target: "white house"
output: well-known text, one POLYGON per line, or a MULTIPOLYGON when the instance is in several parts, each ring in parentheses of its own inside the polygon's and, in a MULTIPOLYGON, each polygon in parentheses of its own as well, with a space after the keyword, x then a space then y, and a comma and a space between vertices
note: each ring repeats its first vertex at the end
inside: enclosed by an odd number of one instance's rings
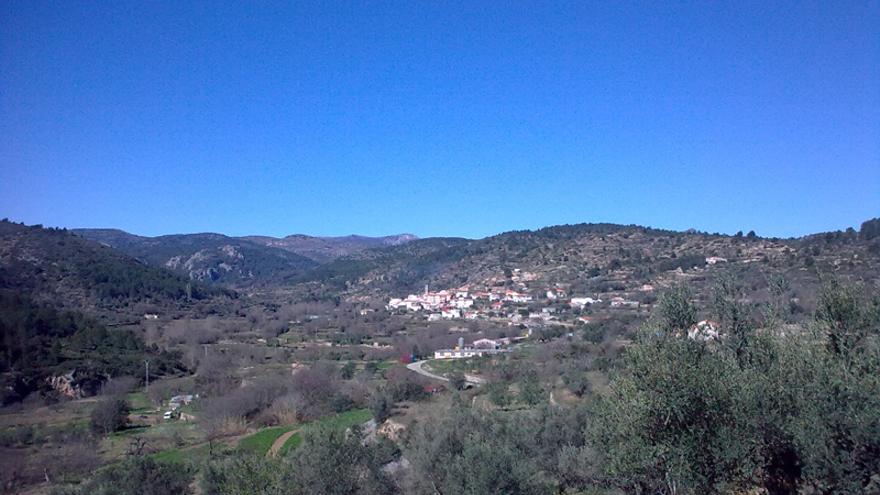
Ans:
POLYGON ((479 349, 500 349, 501 346, 499 342, 491 339, 482 338, 484 339, 478 339, 473 342, 473 347, 479 349))
POLYGON ((441 317, 445 319, 461 318, 461 310, 457 308, 447 308, 442 310, 441 311, 441 317))
POLYGON ((453 307, 460 309, 465 309, 471 307, 474 303, 473 299, 463 298, 457 298, 452 301, 453 307))
POLYGON ((728 261, 727 259, 720 257, 714 256, 710 256, 712 257, 707 257, 705 260, 707 264, 712 265, 719 263, 724 263, 728 261))
POLYGON ((505 293, 505 300, 517 303, 523 303, 532 301, 532 297, 518 292, 510 290, 505 293))
POLYGON ((640 303, 636 301, 627 300, 621 297, 616 297, 611 300, 611 306, 616 307, 639 308, 640 303))
POLYGON ((443 349, 435 351, 434 356, 435 359, 457 359, 474 357, 478 356, 482 356, 488 352, 488 350, 484 349, 464 348, 462 349, 443 349))
POLYGON ((570 303, 573 306, 584 306, 589 304, 593 304, 602 302, 602 299, 594 299, 590 297, 574 297, 576 298, 571 298, 570 303))

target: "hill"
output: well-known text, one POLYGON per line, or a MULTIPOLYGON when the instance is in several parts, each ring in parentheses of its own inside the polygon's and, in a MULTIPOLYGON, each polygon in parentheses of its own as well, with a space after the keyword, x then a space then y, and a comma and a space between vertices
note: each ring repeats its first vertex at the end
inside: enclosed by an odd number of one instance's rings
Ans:
POLYGON ((84 238, 104 244, 153 266, 167 268, 194 280, 219 283, 236 286, 246 286, 269 283, 297 275, 318 265, 316 261, 287 250, 239 238, 234 238, 219 234, 209 233, 144 237, 113 229, 74 229, 74 233, 84 238))
POLYGON ((116 250, 82 238, 62 229, 49 229, 38 226, 27 226, 0 220, 0 289, 6 289, 34 300, 35 303, 88 312, 115 320, 125 319, 127 315, 142 313, 145 307, 182 308, 198 303, 208 303, 217 298, 224 299, 235 295, 226 289, 213 288, 184 278, 167 270, 149 266, 116 250))
POLYGON ((354 235, 335 237, 318 237, 296 234, 280 238, 261 236, 249 236, 240 238, 267 246, 280 248, 309 258, 320 263, 325 263, 344 256, 349 256, 368 249, 403 245, 419 238, 411 234, 403 234, 379 237, 371 237, 354 235))
POLYGON ((399 297, 422 290, 426 284, 436 290, 461 286, 500 287, 530 291, 540 298, 548 288, 563 287, 570 293, 587 294, 633 293, 643 286, 664 286, 683 281, 699 285, 711 282, 719 269, 736 272, 758 292, 766 285, 770 273, 782 274, 809 297, 818 287, 822 276, 831 274, 864 280, 876 280, 880 273, 880 240, 873 234, 874 224, 868 221, 859 233, 853 230, 818 234, 798 239, 766 239, 753 234, 732 236, 694 232, 676 232, 643 227, 606 224, 586 224, 555 226, 532 231, 513 231, 478 240, 454 239, 424 239, 381 250, 367 250, 352 256, 338 259, 304 275, 297 281, 308 286, 310 294, 342 292, 346 298, 399 297), (722 259, 716 267, 706 260, 713 257, 722 259))
POLYGON ((128 329, 109 329, 101 323, 78 312, 57 310, 47 305, 36 304, 27 297, 12 291, 0 289, 0 341, 4 350, 0 355, 0 405, 6 405, 21 400, 29 394, 37 391, 54 400, 62 396, 73 398, 95 394, 108 378, 126 376, 140 377, 144 359, 149 359, 152 364, 154 376, 172 375, 184 372, 179 354, 146 346, 140 334, 128 329))

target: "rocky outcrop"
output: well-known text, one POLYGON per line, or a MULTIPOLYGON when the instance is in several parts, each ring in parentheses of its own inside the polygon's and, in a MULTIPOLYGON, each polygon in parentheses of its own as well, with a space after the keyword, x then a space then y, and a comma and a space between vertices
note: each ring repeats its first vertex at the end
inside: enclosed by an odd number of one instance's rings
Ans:
POLYGON ((72 399, 79 399, 90 396, 95 395, 102 384, 108 377, 84 373, 75 369, 67 373, 48 377, 46 381, 50 387, 60 395, 72 399))
POLYGON ((377 428, 377 434, 385 437, 395 442, 399 440, 402 433, 405 431, 406 427, 402 424, 389 419, 377 428))

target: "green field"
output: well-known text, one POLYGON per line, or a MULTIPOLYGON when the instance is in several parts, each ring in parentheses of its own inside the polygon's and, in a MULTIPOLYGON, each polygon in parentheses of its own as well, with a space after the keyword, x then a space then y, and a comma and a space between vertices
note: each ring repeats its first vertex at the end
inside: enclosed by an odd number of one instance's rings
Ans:
POLYGON ((371 419, 372 415, 370 411, 366 409, 355 409, 342 413, 325 417, 315 421, 302 425, 301 432, 290 437, 281 449, 280 454, 283 456, 296 449, 302 442, 302 433, 321 426, 329 426, 335 428, 345 429, 365 422, 371 419))
MULTIPOLYGON (((371 419, 372 415, 368 409, 356 409, 329 416, 301 425, 290 425, 265 428, 240 440, 236 448, 263 455, 268 452, 272 444, 282 435, 293 430, 300 429, 300 431, 290 437, 281 449, 280 454, 284 455, 298 447, 303 442, 302 433, 311 429, 323 426, 345 429, 365 422, 371 419)), ((157 460, 172 462, 194 461, 205 458, 209 452, 209 446, 204 444, 197 447, 191 447, 175 448, 155 453, 153 457, 157 460)), ((164 428, 172 427, 177 422, 146 429, 146 433, 152 433, 164 428)), ((108 440, 115 440, 119 442, 124 438, 124 434, 111 435, 108 440)), ((214 448, 226 448, 218 445, 214 448)), ((195 427, 191 424, 186 427, 195 427)))
POLYGON ((153 454, 153 458, 157 461, 177 463, 180 463, 188 461, 193 462, 197 462, 207 457, 210 451, 210 445, 202 445, 197 447, 191 448, 173 449, 160 452, 153 454))
POLYGON ((127 399, 132 413, 141 413, 154 411, 155 409, 151 402, 144 392, 134 392, 128 394, 127 399))
POLYGON ((288 425, 286 426, 281 426, 265 428, 241 440, 238 445, 240 449, 259 454, 264 455, 268 452, 273 443, 282 435, 296 428, 298 425, 288 425))
POLYGON ((385 360, 378 363, 377 364, 377 370, 384 372, 399 363, 395 360, 385 360))

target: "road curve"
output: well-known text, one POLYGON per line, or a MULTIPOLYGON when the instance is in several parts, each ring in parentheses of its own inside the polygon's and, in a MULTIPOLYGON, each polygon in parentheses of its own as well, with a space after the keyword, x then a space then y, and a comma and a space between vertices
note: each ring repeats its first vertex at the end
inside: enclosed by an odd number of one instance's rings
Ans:
MULTIPOLYGON (((443 376, 432 373, 423 369, 422 365, 427 362, 425 360, 421 360, 406 365, 407 369, 415 372, 429 378, 448 382, 450 380, 443 376)), ((465 380, 469 383, 476 385, 480 385, 484 383, 484 379, 473 375, 465 374, 465 380)))
POLYGON ((443 381, 449 381, 449 379, 440 375, 434 374, 423 369, 422 365, 427 361, 423 360, 413 362, 406 365, 407 369, 408 369, 426 377, 443 381))

